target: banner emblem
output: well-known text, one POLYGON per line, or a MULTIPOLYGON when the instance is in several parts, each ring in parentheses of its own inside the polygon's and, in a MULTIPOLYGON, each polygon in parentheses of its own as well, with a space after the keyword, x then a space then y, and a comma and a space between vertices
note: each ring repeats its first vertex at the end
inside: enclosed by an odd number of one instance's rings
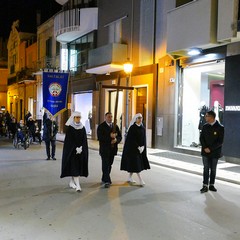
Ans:
POLYGON ((49 93, 50 91, 51 96, 55 97, 59 96, 62 90, 62 89, 61 85, 55 82, 51 84, 50 83, 49 89, 49 93))

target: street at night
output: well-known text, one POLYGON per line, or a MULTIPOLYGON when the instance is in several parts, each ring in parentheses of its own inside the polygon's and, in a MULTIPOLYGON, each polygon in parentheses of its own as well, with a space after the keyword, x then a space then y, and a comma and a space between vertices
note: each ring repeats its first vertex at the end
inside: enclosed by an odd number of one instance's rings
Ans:
POLYGON ((209 192, 201 195, 199 191, 202 179, 200 176, 170 169, 151 164, 151 169, 142 173, 146 183, 146 187, 131 186, 126 182, 127 174, 119 170, 120 156, 116 156, 112 173, 113 185, 108 189, 102 188, 100 184, 101 174, 101 160, 96 150, 90 150, 89 165, 89 178, 81 178, 82 192, 78 193, 68 187, 68 179, 60 179, 62 143, 57 142, 57 161, 46 161, 44 143, 31 145, 27 150, 14 148, 8 140, 4 140, 1 144, 0 169, 0 186, 1 190, 0 201, 0 235, 3 240, 13 239, 20 240, 45 240, 49 239, 70 240, 80 239, 84 240, 91 239, 133 240, 158 239, 170 240, 179 239, 201 239, 236 240, 240 238, 239 225, 240 216, 239 209, 240 185, 216 180, 217 193, 209 192))

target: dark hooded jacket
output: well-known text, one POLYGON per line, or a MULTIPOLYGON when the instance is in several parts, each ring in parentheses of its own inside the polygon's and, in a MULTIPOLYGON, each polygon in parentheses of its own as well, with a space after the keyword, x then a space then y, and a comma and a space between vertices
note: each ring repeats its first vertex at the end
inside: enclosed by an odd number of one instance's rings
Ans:
POLYGON ((202 147, 201 151, 201 155, 204 156, 214 158, 220 158, 222 155, 222 148, 224 137, 224 127, 217 121, 212 125, 207 123, 204 125, 203 126, 200 136, 200 142, 202 147), (206 153, 204 150, 205 148, 209 148, 210 149, 210 153, 206 153))

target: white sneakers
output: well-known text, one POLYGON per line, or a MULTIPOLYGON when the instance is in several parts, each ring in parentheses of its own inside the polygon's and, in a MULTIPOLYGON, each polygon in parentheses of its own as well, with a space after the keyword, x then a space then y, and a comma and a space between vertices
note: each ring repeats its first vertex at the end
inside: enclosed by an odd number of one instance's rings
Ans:
MULTIPOLYGON (((130 184, 135 184, 136 182, 132 177, 133 173, 129 173, 129 176, 127 182, 130 184)), ((143 180, 140 175, 140 173, 137 173, 137 175, 139 179, 139 184, 142 188, 143 187, 145 186, 145 182, 143 180)))
POLYGON ((127 182, 131 184, 133 184, 137 182, 131 177, 129 177, 127 182))
POLYGON ((140 182, 140 186, 143 187, 145 186, 145 183, 141 178, 140 182))
POLYGON ((78 192, 81 192, 82 191, 79 180, 81 178, 79 177, 72 177, 69 184, 69 187, 74 189, 78 192))
POLYGON ((69 187, 75 189, 76 189, 76 187, 75 183, 71 177, 71 179, 69 183, 69 187))

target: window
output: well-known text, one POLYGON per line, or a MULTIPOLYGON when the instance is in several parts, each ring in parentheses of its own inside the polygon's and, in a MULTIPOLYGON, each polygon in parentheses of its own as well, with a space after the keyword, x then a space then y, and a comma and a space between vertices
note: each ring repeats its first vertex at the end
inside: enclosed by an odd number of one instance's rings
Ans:
POLYGON ((74 71, 75 72, 85 72, 86 68, 87 70, 88 58, 88 54, 89 50, 94 48, 95 44, 94 39, 95 39, 94 34, 95 36, 94 32, 92 32, 74 41, 69 44, 69 64, 70 70, 74 71))
POLYGON ((60 42, 56 41, 56 56, 60 55, 60 42))
POLYGON ((46 40, 46 57, 52 57, 52 37, 50 37, 50 38, 46 40))

